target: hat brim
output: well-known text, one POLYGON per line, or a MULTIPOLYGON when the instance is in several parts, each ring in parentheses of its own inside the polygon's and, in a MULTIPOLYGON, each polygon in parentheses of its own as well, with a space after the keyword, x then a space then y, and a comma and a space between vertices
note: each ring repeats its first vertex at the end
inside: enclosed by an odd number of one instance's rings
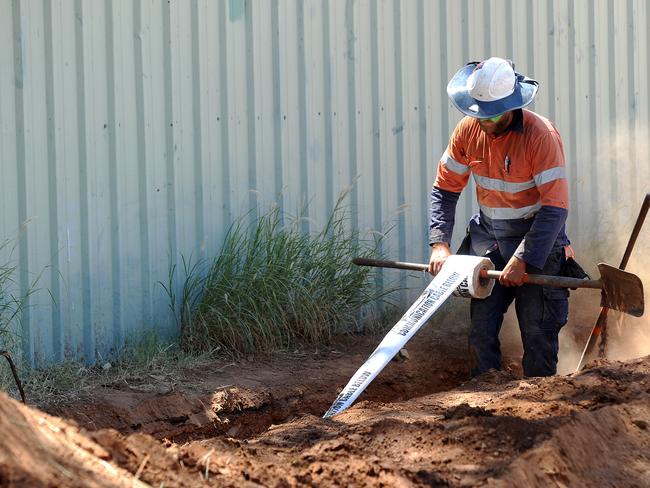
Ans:
POLYGON ((538 82, 534 80, 517 73, 517 79, 513 93, 507 97, 495 101, 487 102, 478 100, 470 96, 467 89, 467 79, 474 70, 478 63, 470 63, 458 71, 452 78, 448 84, 447 89, 448 95, 455 107, 463 113, 471 117, 480 119, 491 118, 512 110, 522 108, 530 104, 534 99, 537 93, 538 87, 538 82))

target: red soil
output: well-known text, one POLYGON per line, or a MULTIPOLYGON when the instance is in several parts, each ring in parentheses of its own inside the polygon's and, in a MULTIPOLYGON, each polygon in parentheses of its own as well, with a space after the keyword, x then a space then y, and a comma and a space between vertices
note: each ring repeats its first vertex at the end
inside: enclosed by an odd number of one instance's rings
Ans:
POLYGON ((141 378, 129 384, 99 388, 81 402, 50 411, 60 419, 24 406, 0 393, 0 486, 134 486, 135 479, 154 486, 281 486, 620 486, 650 486, 650 357, 624 362, 595 362, 582 374, 522 380, 516 367, 468 381, 462 334, 445 337, 426 328, 408 344, 410 359, 391 363, 351 408, 330 421, 320 418, 348 380, 380 340, 376 337, 350 338, 321 353, 297 353, 283 357, 230 364, 222 363, 187 371, 182 384, 167 384, 164 378, 141 378))

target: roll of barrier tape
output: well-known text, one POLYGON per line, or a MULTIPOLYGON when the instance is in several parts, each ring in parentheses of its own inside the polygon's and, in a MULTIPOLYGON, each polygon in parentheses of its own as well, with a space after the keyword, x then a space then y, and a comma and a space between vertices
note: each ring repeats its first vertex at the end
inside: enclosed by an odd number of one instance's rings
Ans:
POLYGON ((329 418, 340 413, 349 407, 397 353, 440 307, 449 296, 465 281, 467 284, 464 292, 472 296, 488 296, 492 289, 493 280, 487 280, 492 283, 482 283, 478 276, 481 269, 492 265, 489 259, 474 256, 452 255, 446 261, 442 269, 433 279, 420 296, 388 333, 367 360, 352 377, 323 417, 329 418))
MULTIPOLYGON (((494 264, 489 258, 481 258, 481 262, 475 266, 471 274, 466 277, 456 289, 453 293, 454 296, 465 297, 469 297, 481 299, 487 298, 491 293, 495 283, 493 279, 480 278, 479 274, 482 269, 489 270, 494 270, 494 264)), ((454 255, 447 259, 453 258, 455 259, 460 256, 454 255)))

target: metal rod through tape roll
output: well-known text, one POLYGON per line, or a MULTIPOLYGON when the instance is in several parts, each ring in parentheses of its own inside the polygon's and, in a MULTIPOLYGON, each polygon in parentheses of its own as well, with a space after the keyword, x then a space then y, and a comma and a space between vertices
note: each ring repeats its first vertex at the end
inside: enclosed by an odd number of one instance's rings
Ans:
MULTIPOLYGON (((530 274, 525 274, 524 279, 524 283, 565 288, 580 288, 603 289, 603 285, 601 280, 589 280, 566 277, 530 274)), ((423 271, 428 270, 428 265, 419 263, 414 263, 384 260, 361 258, 353 258, 353 263, 357 265, 423 271)), ((501 271, 489 270, 480 270, 480 277, 486 279, 499 279, 501 275, 501 271)))

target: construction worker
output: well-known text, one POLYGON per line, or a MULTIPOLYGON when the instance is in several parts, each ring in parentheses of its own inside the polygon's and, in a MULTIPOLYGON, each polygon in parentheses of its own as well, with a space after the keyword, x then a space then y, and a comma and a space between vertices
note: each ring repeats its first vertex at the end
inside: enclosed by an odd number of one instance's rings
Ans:
POLYGON ((435 275, 452 252, 450 246, 457 201, 471 174, 475 181, 479 212, 470 219, 467 236, 458 252, 489 257, 503 273, 488 299, 471 299, 471 327, 469 335, 470 367, 472 376, 501 367, 499 334, 505 312, 514 300, 524 349, 523 368, 525 376, 549 376, 556 373, 558 356, 558 335, 568 316, 568 289, 523 284, 524 272, 558 276, 566 260, 564 247, 569 244, 565 229, 569 201, 562 139, 550 120, 524 108, 535 99, 539 83, 516 72, 511 62, 494 56, 482 62, 473 62, 460 69, 449 82, 447 92, 454 106, 466 115, 455 128, 437 168, 437 175, 432 189, 429 234, 432 251, 428 271, 435 275))

